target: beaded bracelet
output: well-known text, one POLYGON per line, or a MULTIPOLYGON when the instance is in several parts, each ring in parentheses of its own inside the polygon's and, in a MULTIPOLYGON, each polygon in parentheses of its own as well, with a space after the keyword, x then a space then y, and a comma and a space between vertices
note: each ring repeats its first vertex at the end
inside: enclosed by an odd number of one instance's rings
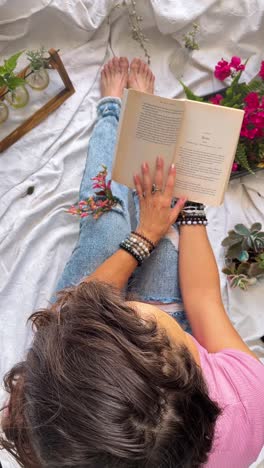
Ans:
POLYGON ((176 224, 179 225, 208 225, 208 220, 206 218, 202 219, 201 218, 197 218, 189 219, 191 218, 187 218, 185 219, 181 219, 176 221, 176 224))
POLYGON ((133 256, 138 263, 138 265, 140 265, 142 264, 144 259, 139 255, 136 252, 136 251, 126 244, 124 240, 123 242, 120 243, 120 248, 124 250, 133 256))
POLYGON ((132 232, 125 240, 120 243, 120 248, 126 251, 132 255, 137 261, 139 265, 141 265, 145 259, 149 257, 152 251, 154 250, 152 246, 150 248, 149 246, 151 241, 149 241, 146 237, 146 240, 142 239, 140 235, 137 237, 135 232, 132 232))
POLYGON ((132 234, 140 238, 149 244, 152 248, 153 251, 155 248, 156 247, 154 243, 143 235, 135 231, 132 231, 132 234))
POLYGON ((181 212, 176 222, 177 225, 207 225, 208 221, 205 212, 205 208, 203 204, 194 202, 187 202, 181 212))

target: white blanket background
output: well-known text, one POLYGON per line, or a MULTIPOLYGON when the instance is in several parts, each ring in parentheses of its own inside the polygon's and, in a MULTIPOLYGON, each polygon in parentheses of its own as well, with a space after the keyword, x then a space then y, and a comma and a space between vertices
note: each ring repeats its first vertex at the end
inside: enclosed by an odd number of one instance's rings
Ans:
MULTIPOLYGON (((0 0, 0 53, 2 58, 25 48, 36 48, 43 45, 60 49, 66 67, 77 92, 41 124, 0 156, 0 293, 1 297, 0 318, 0 378, 16 362, 22 359, 30 343, 31 332, 25 321, 33 311, 46 305, 51 294, 78 237, 78 219, 65 213, 65 209, 76 201, 86 157, 87 146, 95 118, 95 106, 99 96, 99 79, 101 66, 112 54, 121 55, 144 57, 139 45, 131 37, 128 25, 128 16, 124 7, 112 9, 119 2, 112 0, 0 0), (25 195, 29 186, 35 186, 33 195, 25 195)), ((219 89, 222 85, 213 76, 214 64, 223 57, 229 59, 233 54, 250 59, 247 68, 246 79, 254 77, 263 58, 264 28, 264 0, 149 0, 137 0, 137 12, 144 17, 143 28, 150 41, 148 45, 156 78, 156 93, 170 97, 183 96, 176 76, 182 75, 183 80, 197 92, 203 94, 219 89), (200 50, 193 53, 189 61, 183 67, 181 50, 182 34, 191 30, 193 20, 201 25, 200 50)), ((223 251, 221 241, 234 224, 240 222, 248 224, 258 221, 264 223, 264 173, 256 176, 248 176, 230 183, 224 204, 219 208, 209 208, 209 234, 220 269, 223 264, 223 251)), ((230 290, 222 274, 222 291, 227 310, 241 335, 260 357, 264 357, 263 345, 259 339, 264 333, 264 283, 259 283, 246 293, 239 290, 230 290)), ((0 453, 4 468, 17 466, 4 453, 0 453)), ((264 467, 262 456, 254 467, 264 467)))

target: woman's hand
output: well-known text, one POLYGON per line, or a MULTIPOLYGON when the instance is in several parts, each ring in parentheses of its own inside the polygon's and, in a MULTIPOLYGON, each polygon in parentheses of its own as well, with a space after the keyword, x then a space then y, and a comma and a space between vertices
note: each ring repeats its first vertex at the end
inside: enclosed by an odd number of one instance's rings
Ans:
POLYGON ((142 172, 141 177, 138 173, 134 175, 134 181, 139 199, 140 209, 140 221, 137 230, 148 238, 154 243, 158 243, 161 238, 166 234, 169 228, 176 220, 186 201, 186 198, 180 198, 175 207, 171 208, 171 204, 175 185, 176 173, 175 165, 171 164, 167 177, 166 183, 164 185, 164 160, 159 156, 157 159, 154 180, 151 178, 148 164, 144 163, 142 166, 142 172), (152 192, 152 187, 154 183, 157 190, 158 191, 152 192))

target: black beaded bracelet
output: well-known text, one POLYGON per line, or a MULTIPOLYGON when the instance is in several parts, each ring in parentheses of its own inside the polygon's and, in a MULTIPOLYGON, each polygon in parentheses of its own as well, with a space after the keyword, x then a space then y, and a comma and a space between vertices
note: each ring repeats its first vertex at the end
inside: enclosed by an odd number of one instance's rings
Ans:
POLYGON ((206 217, 204 217, 198 218, 200 217, 195 218, 191 218, 185 217, 187 218, 178 219, 176 222, 177 225, 207 225, 208 223, 208 221, 206 217))
POLYGON ((124 241, 120 243, 120 248, 124 250, 134 257, 136 261, 137 261, 139 266, 143 263, 144 258, 140 255, 135 252, 135 250, 126 244, 125 241, 124 241))

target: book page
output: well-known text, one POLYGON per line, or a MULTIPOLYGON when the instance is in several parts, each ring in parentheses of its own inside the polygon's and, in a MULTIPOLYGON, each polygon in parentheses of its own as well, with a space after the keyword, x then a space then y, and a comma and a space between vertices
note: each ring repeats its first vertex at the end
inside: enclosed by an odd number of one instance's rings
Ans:
POLYGON ((112 179, 127 186, 134 189, 133 174, 141 172, 141 164, 148 161, 152 174, 154 173, 156 160, 157 156, 163 156, 165 163, 165 170, 168 169, 174 158, 176 143, 178 139, 183 117, 185 101, 164 98, 132 90, 128 90, 122 105, 122 110, 118 133, 118 137, 112 175, 112 179))
POLYGON ((230 174, 236 150, 244 114, 244 111, 219 106, 192 101, 187 101, 183 125, 180 139, 176 149, 175 163, 177 170, 177 175, 175 192, 175 196, 187 196, 190 200, 199 202, 210 205, 218 205, 222 203, 224 193, 230 174))

